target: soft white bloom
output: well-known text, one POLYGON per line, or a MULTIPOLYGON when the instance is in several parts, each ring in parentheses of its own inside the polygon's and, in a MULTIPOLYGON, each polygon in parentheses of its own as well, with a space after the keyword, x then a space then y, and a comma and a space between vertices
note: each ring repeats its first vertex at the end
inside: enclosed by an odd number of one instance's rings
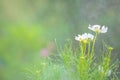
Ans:
POLYGON ((98 66, 98 71, 104 73, 103 67, 102 66, 98 66))
POLYGON ((80 41, 82 40, 82 36, 80 35, 76 36, 75 35, 75 40, 80 41))
POLYGON ((88 33, 88 38, 89 40, 93 40, 94 38, 94 36, 92 34, 88 33))
POLYGON ((95 32, 102 33, 106 33, 108 29, 107 27, 98 25, 92 25, 94 26, 89 25, 88 29, 89 29, 95 32))
POLYGON ((84 35, 77 35, 79 36, 75 36, 75 40, 80 41, 87 39, 86 38, 86 36, 84 35))
POLYGON ((89 40, 93 40, 94 36, 92 34, 88 33, 84 33, 84 34, 76 36, 75 35, 75 40, 80 41, 89 40))
POLYGON ((88 29, 93 30, 91 31, 95 31, 100 30, 100 25, 92 25, 94 26, 89 25, 88 29))
POLYGON ((107 72, 107 76, 110 76, 112 72, 113 71, 109 70, 107 72))
POLYGON ((82 35, 82 39, 84 40, 88 39, 88 35, 89 34, 85 33, 83 34, 82 35))
POLYGON ((100 31, 102 32, 100 33, 106 33, 108 29, 107 27, 103 26, 100 31))
POLYGON ((104 71, 103 67, 102 66, 98 66, 98 71, 101 73, 105 73, 105 75, 110 76, 112 72, 111 70, 104 71))

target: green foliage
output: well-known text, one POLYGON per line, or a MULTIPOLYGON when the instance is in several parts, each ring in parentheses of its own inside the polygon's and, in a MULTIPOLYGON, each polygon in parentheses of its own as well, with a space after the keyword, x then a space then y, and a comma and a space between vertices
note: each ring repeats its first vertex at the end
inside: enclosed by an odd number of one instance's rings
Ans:
MULTIPOLYGON (((55 78, 62 80, 77 80, 79 75, 80 74, 87 74, 87 72, 83 73, 82 72, 82 70, 78 67, 81 66, 82 68, 81 63, 78 63, 82 60, 78 58, 82 55, 81 53, 81 49, 75 47, 74 42, 73 45, 72 46, 71 42, 66 44, 64 48, 57 52, 51 52, 54 53, 58 53, 60 54, 56 54, 50 55, 50 59, 45 59, 47 60, 43 61, 44 59, 40 57, 40 50, 47 47, 46 46, 47 44, 52 41, 53 42, 55 38, 59 44, 63 45, 64 41, 64 39, 71 38, 71 36, 73 40, 73 36, 79 32, 84 32, 86 29, 85 25, 99 23, 107 26, 110 28, 108 33, 97 38, 97 42, 95 46, 95 51, 94 58, 92 54, 90 59, 85 57, 86 60, 82 62, 84 62, 84 65, 88 71, 88 63, 93 65, 90 71, 89 70, 90 73, 88 77, 91 76, 91 80, 93 79, 93 77, 97 80, 99 76, 103 76, 98 74, 98 65, 103 66, 105 73, 108 69, 112 70, 112 74, 109 78, 112 80, 120 80, 118 79, 117 79, 119 74, 115 74, 120 70, 118 65, 119 61, 116 61, 116 57, 118 60, 120 56, 119 54, 120 50, 119 51, 120 43, 120 36, 119 38, 120 30, 119 24, 120 20, 120 14, 119 16, 120 11, 119 9, 120 1, 118 0, 112 1, 114 0, 108 0, 110 1, 104 0, 91 0, 93 1, 83 0, 0 0, 0 80, 24 80, 29 79, 26 75, 23 75, 28 72, 24 68, 28 67, 28 70, 33 70, 32 73, 35 74, 35 70, 40 70, 39 67, 41 68, 40 64, 42 63, 46 63, 48 67, 47 67, 46 71, 42 72, 46 74, 44 75, 49 75, 47 78, 43 78, 47 76, 39 76, 39 79, 53 80, 57 80, 55 78), (106 45, 102 51, 100 50, 101 44, 102 46, 100 39, 104 37, 106 43, 111 45, 114 46, 113 54, 108 58, 108 55, 110 55, 110 52, 106 45), (77 70, 81 70, 81 72, 77 72, 77 70), (52 67, 56 67, 55 69, 52 67), (36 65, 36 67, 33 66, 36 65)), ((90 46, 91 48, 92 44, 91 42, 90 44, 84 45, 83 48, 84 50, 86 46, 87 51, 89 52, 91 51, 89 47, 90 46)), ((32 78, 31 79, 37 79, 36 76, 31 74, 32 78)), ((77 45, 78 43, 75 42, 77 45)))
POLYGON ((4 75, 5 76, 1 76, 7 78, 7 79, 11 79, 13 75, 16 75, 16 71, 18 73, 17 77, 19 75, 21 67, 26 63, 28 63, 32 61, 37 51, 38 51, 44 46, 47 41, 43 35, 44 34, 43 30, 44 31, 42 27, 37 28, 39 27, 35 26, 37 27, 29 27, 26 25, 27 26, 20 25, 22 26, 11 26, 1 27, 1 32, 2 30, 1 34, 2 34, 0 37, 0 61, 1 69, 4 71, 0 73, 4 75), (33 53, 34 51, 34 55, 33 53))
POLYGON ((44 58, 41 57, 40 64, 37 64, 37 65, 36 69, 32 64, 33 68, 28 69, 26 73, 30 73, 32 75, 28 75, 34 80, 68 80, 119 80, 116 70, 118 66, 119 62, 119 61, 115 63, 111 63, 111 53, 113 49, 113 48, 109 46, 104 43, 104 48, 102 52, 98 54, 100 54, 100 56, 96 56, 95 47, 97 36, 99 35, 97 31, 95 37, 93 40, 90 40, 90 38, 86 39, 88 38, 82 39, 80 37, 80 46, 77 48, 73 49, 72 42, 70 41, 67 43, 66 43, 64 47, 60 47, 58 56, 55 56, 58 58, 54 59, 56 61, 52 61, 54 54, 51 56, 44 58), (42 67, 40 66, 42 63, 42 67), (90 45, 91 44, 93 45, 90 45), (34 77, 31 77, 32 76, 34 77))
POLYGON ((60 56, 64 66, 65 66, 66 72, 67 70, 67 75, 71 75, 69 77, 71 78, 68 80, 119 80, 117 76, 117 72, 115 70, 117 67, 119 62, 118 61, 115 63, 111 63, 111 56, 110 58, 111 54, 112 48, 108 46, 106 46, 105 50, 107 50, 107 52, 100 53, 98 53, 102 55, 98 56, 93 56, 91 52, 88 56, 88 54, 87 51, 83 57, 82 53, 83 54, 80 50, 79 52, 75 50, 76 51, 73 51, 71 45, 66 46, 65 44, 65 48, 60 52, 60 56), (92 59, 91 57, 92 55, 92 59))

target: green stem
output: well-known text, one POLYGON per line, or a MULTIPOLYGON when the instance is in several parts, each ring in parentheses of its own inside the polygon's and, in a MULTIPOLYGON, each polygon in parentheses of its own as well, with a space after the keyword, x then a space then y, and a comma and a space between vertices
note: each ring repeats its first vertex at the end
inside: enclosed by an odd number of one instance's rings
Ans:
POLYGON ((86 51, 86 44, 84 42, 84 49, 83 47, 84 51, 83 55, 85 55, 86 51))
POLYGON ((90 41, 88 44, 88 57, 90 53, 90 41))
POLYGON ((111 56, 111 54, 112 50, 110 50, 108 54, 109 59, 111 56))
POLYGON ((112 50, 111 49, 108 53, 108 60, 107 63, 109 67, 111 55, 112 50))
POLYGON ((97 32, 93 41, 92 49, 91 54, 94 55, 94 50, 95 44, 97 37, 98 33, 97 32))
POLYGON ((83 43, 81 43, 80 48, 82 56, 83 58, 84 51, 83 50, 84 46, 83 48, 83 43))

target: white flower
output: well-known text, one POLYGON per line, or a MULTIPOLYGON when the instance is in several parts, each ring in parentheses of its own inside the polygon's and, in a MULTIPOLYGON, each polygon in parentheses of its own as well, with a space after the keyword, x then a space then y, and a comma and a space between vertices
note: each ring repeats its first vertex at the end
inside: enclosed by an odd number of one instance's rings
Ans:
POLYGON ((94 38, 94 36, 92 34, 88 33, 88 38, 89 40, 93 40, 94 38))
POLYGON ((107 72, 107 76, 110 76, 112 72, 113 71, 109 70, 107 72))
POLYGON ((75 40, 79 41, 92 40, 93 40, 94 36, 92 34, 88 33, 84 33, 84 34, 76 36, 75 35, 75 40))
POLYGON ((102 66, 98 66, 98 70, 100 73, 104 73, 106 76, 110 76, 112 72, 111 70, 104 71, 103 67, 102 66))
POLYGON ((95 32, 102 33, 106 33, 108 29, 107 27, 98 25, 92 25, 94 26, 89 25, 88 29, 89 29, 95 32))
POLYGON ((103 26, 100 31, 102 32, 100 33, 106 33, 108 29, 107 27, 103 26))
POLYGON ((82 35, 82 40, 84 40, 88 39, 88 35, 89 34, 85 33, 83 34, 82 35))
POLYGON ((82 36, 80 35, 76 36, 75 35, 75 40, 80 41, 82 40, 82 36))

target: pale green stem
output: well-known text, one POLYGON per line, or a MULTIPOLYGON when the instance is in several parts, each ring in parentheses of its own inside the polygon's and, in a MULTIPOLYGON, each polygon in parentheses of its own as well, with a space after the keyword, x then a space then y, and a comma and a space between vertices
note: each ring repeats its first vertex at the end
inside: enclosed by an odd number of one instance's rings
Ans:
MULTIPOLYGON (((109 50, 108 57, 108 59, 110 59, 112 50, 109 50)), ((110 62, 111 61, 107 62, 107 63, 109 67, 110 62)))
POLYGON ((90 53, 90 41, 88 44, 88 57, 90 53))
POLYGON ((95 44, 97 37, 98 33, 96 31, 95 39, 94 37, 92 48, 91 54, 94 55, 94 50, 95 44))
POLYGON ((83 49, 83 43, 81 41, 80 49, 82 53, 81 53, 83 57, 84 52, 83 49))
POLYGON ((108 56, 110 59, 111 55, 112 50, 110 50, 108 56))
POLYGON ((84 56, 86 52, 86 42, 84 45, 84 56))

